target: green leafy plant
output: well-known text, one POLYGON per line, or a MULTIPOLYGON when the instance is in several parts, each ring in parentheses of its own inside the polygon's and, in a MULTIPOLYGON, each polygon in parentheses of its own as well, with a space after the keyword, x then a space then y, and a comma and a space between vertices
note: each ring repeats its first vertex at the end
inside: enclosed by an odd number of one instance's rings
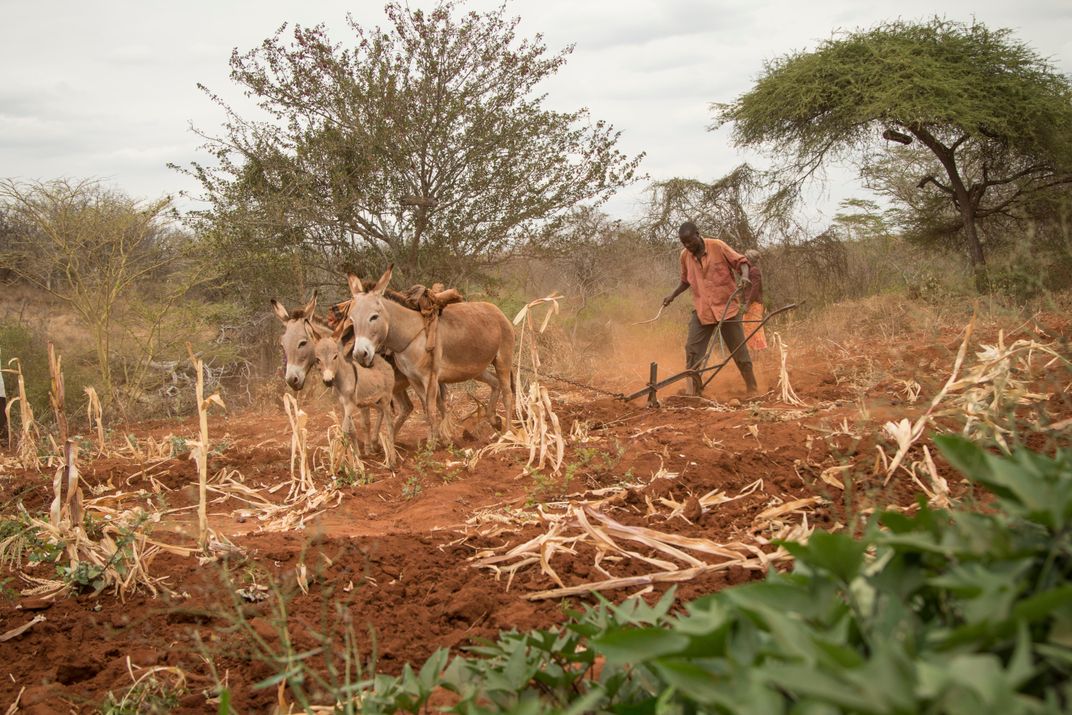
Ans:
POLYGON ((152 669, 140 678, 124 693, 120 695, 109 693, 99 711, 103 715, 161 715, 172 712, 179 706, 181 697, 187 692, 184 674, 177 669, 164 667, 152 669))
POLYGON ((45 539, 41 532, 31 524, 30 516, 21 505, 15 515, 0 519, 0 564, 14 570, 21 568, 24 563, 34 564, 54 562, 63 552, 62 546, 45 539))
POLYGON ((223 454, 233 446, 231 441, 228 439, 222 439, 214 445, 209 452, 210 455, 219 456, 223 454))
POLYGON ((338 472, 334 476, 335 483, 337 487, 352 487, 357 485, 370 483, 372 477, 349 465, 341 465, 338 472))
POLYGON ((188 454, 190 450, 187 439, 181 436, 176 435, 172 435, 169 437, 169 441, 172 457, 180 457, 188 454))
POLYGON ((416 473, 422 475, 435 475, 445 483, 449 483, 457 479, 463 471, 468 457, 464 451, 449 444, 447 449, 452 459, 453 465, 449 464, 436 457, 435 451, 425 445, 414 456, 413 466, 416 473))
POLYGON ((423 489, 423 485, 420 476, 417 474, 412 474, 406 481, 402 488, 402 496, 406 499, 412 499, 419 495, 423 489))

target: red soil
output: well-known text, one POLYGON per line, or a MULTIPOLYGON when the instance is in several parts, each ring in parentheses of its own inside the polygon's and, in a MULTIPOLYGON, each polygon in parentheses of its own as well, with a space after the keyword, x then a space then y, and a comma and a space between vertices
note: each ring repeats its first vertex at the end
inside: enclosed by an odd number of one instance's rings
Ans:
MULTIPOLYGON (((111 693, 119 696, 132 686, 127 657, 137 666, 167 665, 181 668, 190 678, 178 712, 205 712, 216 681, 205 663, 210 657, 238 712, 265 712, 276 700, 275 688, 254 689, 253 685, 277 672, 257 656, 253 630, 273 649, 280 645, 271 602, 244 604, 233 592, 252 583, 277 583, 287 599, 286 625, 296 653, 316 646, 318 632, 339 630, 347 613, 365 653, 372 651, 368 629, 374 629, 380 670, 396 674, 406 662, 418 664, 439 647, 459 648, 504 629, 546 627, 563 619, 563 604, 553 600, 530 602, 526 594, 556 585, 536 568, 520 572, 510 587, 468 562, 478 549, 520 542, 541 532, 534 525, 489 537, 466 534, 465 520, 480 510, 519 507, 633 480, 641 485, 626 492, 612 515, 620 521, 725 543, 746 537, 754 516, 773 502, 815 495, 829 499, 808 517, 820 529, 854 522, 850 511, 883 504, 912 505, 919 490, 907 479, 893 479, 887 487, 871 473, 877 444, 889 445, 879 434, 884 421, 917 416, 946 377, 959 341, 955 326, 912 344, 858 341, 843 355, 798 341, 789 363, 795 388, 810 407, 795 411, 769 394, 745 403, 739 376, 731 365, 714 382, 710 394, 731 407, 710 411, 711 403, 664 394, 661 410, 575 392, 555 394, 564 432, 583 419, 593 440, 566 448, 571 483, 526 474, 524 454, 513 450, 484 458, 470 473, 444 448, 429 456, 416 447, 426 427, 417 413, 402 434, 403 464, 394 475, 376 467, 372 484, 343 487, 344 500, 300 531, 256 534, 257 521, 236 518, 246 505, 233 499, 210 506, 211 524, 241 548, 243 553, 202 567, 192 558, 161 554, 150 566, 178 596, 135 594, 122 602, 110 593, 61 598, 41 611, 47 619, 0 646, 0 707, 7 707, 24 686, 20 712, 89 711, 111 693), (764 487, 751 496, 714 508, 695 521, 648 519, 643 497, 702 495, 717 488, 733 495, 760 477, 764 487), (817 479, 823 467, 853 463, 845 493, 817 479), (924 387, 916 404, 906 404, 897 380, 912 378, 924 387), (309 594, 297 589, 294 573, 300 562, 309 570, 309 594), (660 468, 676 473, 673 479, 651 480, 660 468)), ((252 488, 289 481, 289 431, 281 408, 210 417, 212 439, 223 451, 211 458, 210 472, 236 468, 252 488)), ((186 456, 156 463, 117 455, 82 461, 85 490, 109 483, 122 492, 142 488, 171 508, 195 504, 196 470, 186 456)), ((46 510, 51 498, 51 475, 17 471, 0 479, 0 500, 11 515, 16 498, 32 513, 46 510)), ((0 632, 24 624, 42 604, 16 595, 26 585, 13 572, 6 583, 9 600, 0 606, 0 632)), ((762 575, 735 568, 680 585, 677 593, 687 599, 762 575)), ((599 580, 589 551, 555 558, 556 571, 569 585, 599 580)), ((1048 413, 1061 420, 1072 414, 1067 372, 1050 374, 1048 413)), ((153 534, 166 542, 191 544, 191 511, 166 519, 153 534)), ((137 437, 195 436, 195 420, 128 427, 137 437)), ((323 444, 326 402, 308 406, 312 439, 323 444)), ((758 363, 761 386, 777 384, 777 357, 770 354, 758 363)), ((1051 336, 1068 341, 1069 325, 1061 316, 1043 323, 1051 336)), ((966 489, 945 464, 938 465, 956 494, 966 489)), ((644 571, 626 562, 616 567, 621 575, 644 571)), ((469 407, 468 400, 454 399, 459 418, 469 407)), ((481 446, 482 440, 462 438, 457 447, 481 446)), ((608 380, 611 390, 637 387, 608 380)), ((631 591, 607 592, 608 597, 623 598, 631 591)))

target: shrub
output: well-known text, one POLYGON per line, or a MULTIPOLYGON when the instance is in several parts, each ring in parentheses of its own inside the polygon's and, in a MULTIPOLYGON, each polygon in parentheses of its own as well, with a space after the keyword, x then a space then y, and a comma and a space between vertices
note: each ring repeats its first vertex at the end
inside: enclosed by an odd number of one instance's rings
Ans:
MULTIPOLYGON (((47 354, 47 340, 39 333, 21 325, 0 323, 0 359, 6 369, 11 358, 19 358, 25 382, 27 395, 37 420, 49 424, 52 420, 48 395, 50 382, 47 354)), ((94 371, 89 365, 78 359, 78 355, 64 356, 64 371, 68 418, 75 424, 81 424, 85 414, 85 402, 84 387, 93 384, 94 371)), ((16 393, 16 377, 6 372, 4 378, 9 401, 16 393)))

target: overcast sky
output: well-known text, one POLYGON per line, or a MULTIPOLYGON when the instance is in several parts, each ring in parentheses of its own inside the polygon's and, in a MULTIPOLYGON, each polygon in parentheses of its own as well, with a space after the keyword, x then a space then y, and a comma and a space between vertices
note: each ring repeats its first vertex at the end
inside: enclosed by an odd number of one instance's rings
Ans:
MULTIPOLYGON (((195 86, 199 81, 229 99, 238 96, 227 75, 231 49, 250 50, 283 23, 326 24, 338 40, 345 37, 345 14, 350 11, 362 25, 384 24, 383 2, 320 0, 190 0, 164 3, 153 0, 0 0, 0 176, 33 179, 100 177, 137 197, 154 197, 198 188, 165 164, 204 159, 190 123, 211 133, 221 125, 222 115, 195 86)), ((678 176, 712 180, 751 156, 734 150, 725 131, 708 132, 711 101, 730 101, 750 87, 766 60, 793 50, 810 48, 837 29, 851 29, 894 18, 923 19, 938 14, 963 21, 974 17, 992 27, 1009 27, 1066 73, 1072 73, 1072 0, 942 0, 869 3, 846 0, 779 1, 769 0, 513 0, 507 9, 521 18, 523 34, 543 33, 551 50, 573 43, 577 46, 563 70, 546 86, 552 106, 565 110, 585 106, 623 132, 621 147, 629 153, 648 152, 642 168, 655 180, 678 176)), ((817 224, 828 218, 840 198, 864 194, 847 172, 833 172, 830 191, 815 200, 810 219, 817 224)), ((636 215, 643 192, 641 185, 623 192, 608 205, 609 212, 624 219, 636 215)), ((492 8, 497 2, 472 2, 476 9, 492 8)), ((414 1, 412 7, 428 7, 434 3, 414 1)))

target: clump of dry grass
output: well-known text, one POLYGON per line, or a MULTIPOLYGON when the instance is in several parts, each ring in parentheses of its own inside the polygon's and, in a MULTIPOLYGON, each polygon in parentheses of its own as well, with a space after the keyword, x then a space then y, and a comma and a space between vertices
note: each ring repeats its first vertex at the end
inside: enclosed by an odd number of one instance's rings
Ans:
MULTIPOLYGON (((976 354, 977 362, 968 369, 962 378, 949 387, 952 396, 947 407, 935 416, 962 416, 965 421, 962 432, 966 437, 996 442, 1006 453, 1010 449, 1007 438, 1011 433, 1006 416, 1013 410, 1046 402, 1051 395, 1032 391, 1029 385, 1030 379, 1060 363, 1072 367, 1072 362, 1057 351, 1056 345, 1023 339, 1006 346, 1003 330, 995 345, 982 344, 976 354)), ((1042 430, 1036 419, 1035 429, 1042 430)))
MULTIPOLYGON (((881 446, 877 446, 876 472, 884 472, 886 484, 900 468, 908 474, 934 506, 948 506, 950 500, 948 484, 939 476, 927 445, 923 445, 921 458, 910 462, 908 457, 928 426, 938 427, 937 419, 942 417, 963 422, 962 432, 966 437, 995 443, 1007 453, 1010 449, 1007 438, 1010 434, 1008 413, 1020 407, 1037 405, 1049 399, 1049 395, 1032 391, 1028 383, 1033 376, 1058 364, 1072 365, 1069 359, 1060 354, 1055 345, 1023 339, 1006 346, 1002 331, 995 346, 983 344, 976 354, 976 361, 960 377, 975 324, 974 316, 967 326, 950 375, 942 388, 932 399, 926 411, 913 422, 906 418, 885 423, 883 430, 898 446, 891 458, 881 446)), ((1038 422, 1040 413, 1036 410, 1034 428, 1040 431, 1044 429, 1038 422)))
MULTIPOLYGON (((312 456, 312 468, 314 472, 320 470, 326 471, 329 475, 349 474, 364 479, 366 475, 365 465, 339 420, 337 413, 333 409, 330 414, 334 423, 327 430, 327 444, 315 449, 312 456)), ((380 440, 383 445, 384 439, 381 434, 380 440)), ((385 456, 388 450, 384 447, 385 456)))
POLYGON ((62 462, 53 479, 54 496, 47 519, 33 516, 22 510, 20 517, 22 529, 0 542, 0 561, 16 569, 22 569, 24 559, 33 548, 43 548, 60 552, 57 578, 44 578, 21 571, 20 576, 32 586, 22 591, 22 595, 54 598, 82 589, 102 591, 110 587, 121 599, 143 587, 155 595, 164 587, 163 579, 151 577, 147 569, 161 549, 184 554, 189 551, 149 540, 147 526, 154 520, 141 509, 118 511, 105 508, 106 518, 92 520, 96 526, 92 535, 87 530, 87 513, 98 511, 96 500, 84 501, 77 464, 78 445, 74 440, 67 440, 62 462))
POLYGON ((133 664, 128 655, 126 659, 127 672, 133 682, 119 698, 110 693, 104 707, 104 712, 113 713, 148 713, 165 712, 171 710, 171 703, 188 691, 188 674, 180 668, 173 666, 162 666, 140 667, 133 664))

